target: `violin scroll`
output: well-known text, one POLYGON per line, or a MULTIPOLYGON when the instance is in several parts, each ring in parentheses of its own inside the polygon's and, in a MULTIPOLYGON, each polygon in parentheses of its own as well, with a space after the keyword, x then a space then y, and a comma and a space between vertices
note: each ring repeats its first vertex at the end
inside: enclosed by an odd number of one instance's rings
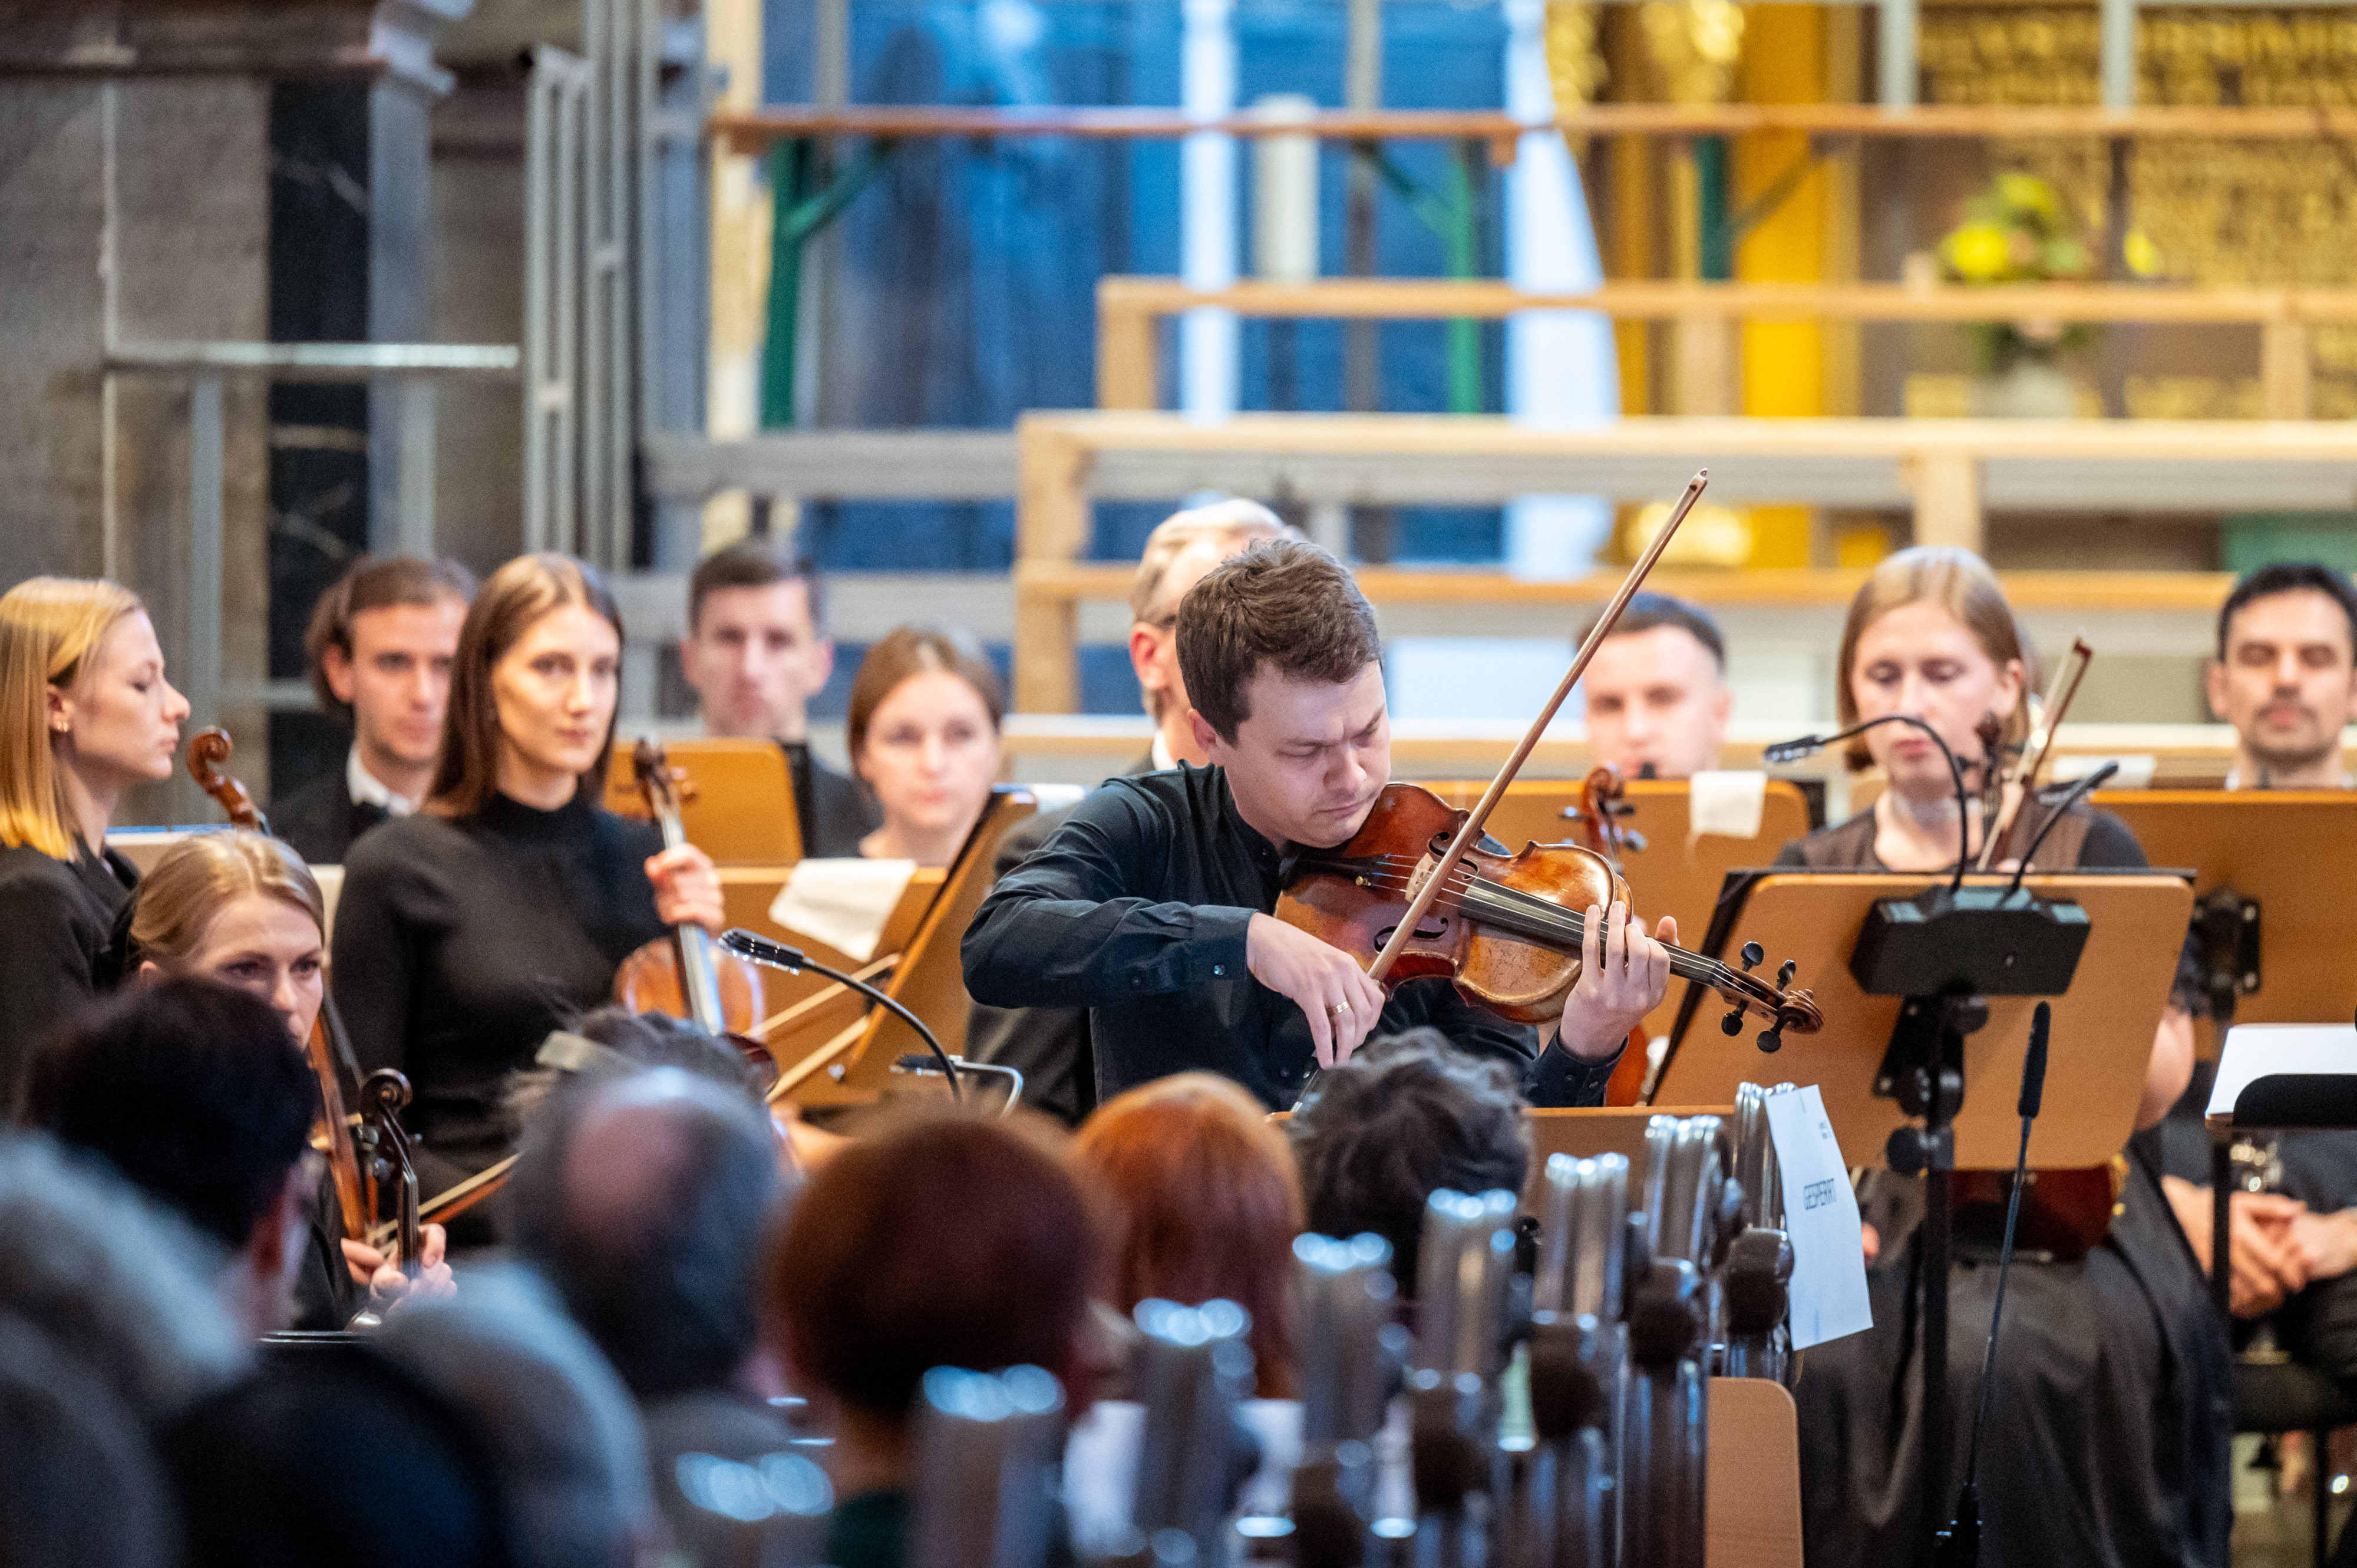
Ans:
POLYGON ((267 823, 262 811, 242 782, 225 770, 235 744, 226 729, 211 725, 195 734, 188 742, 186 764, 190 778, 221 806, 232 824, 240 828, 268 832, 267 823))

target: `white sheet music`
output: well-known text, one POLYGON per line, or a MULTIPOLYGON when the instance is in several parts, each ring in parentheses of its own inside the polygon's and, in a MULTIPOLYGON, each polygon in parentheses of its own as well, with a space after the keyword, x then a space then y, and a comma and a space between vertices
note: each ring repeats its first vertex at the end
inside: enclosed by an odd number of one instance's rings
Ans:
POLYGON ((1709 834, 1746 839, 1757 837, 1762 822, 1767 773, 1756 770, 1701 771, 1691 777, 1689 791, 1689 839, 1709 834))
POLYGON ((794 866, 769 911, 770 919, 787 929, 814 938, 863 964, 874 956, 882 929, 918 868, 915 861, 853 858, 804 859, 794 866))
POLYGON ((1815 1085, 1769 1095, 1765 1107, 1777 1155, 1785 1203, 1785 1227, 1795 1254, 1789 1291, 1791 1343, 1795 1351, 1873 1326, 1864 1265, 1861 1219, 1845 1161, 1815 1085))
POLYGON ((2206 1114, 2231 1125, 2234 1108, 2243 1090, 2255 1079, 2270 1075, 2357 1074, 2357 1028, 2348 1025, 2239 1025, 2228 1029, 2206 1114))

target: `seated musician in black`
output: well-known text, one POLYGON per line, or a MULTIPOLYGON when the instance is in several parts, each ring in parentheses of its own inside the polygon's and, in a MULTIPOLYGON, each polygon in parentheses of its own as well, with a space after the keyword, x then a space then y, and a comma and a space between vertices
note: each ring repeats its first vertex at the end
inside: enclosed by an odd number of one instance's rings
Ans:
POLYGON ((1664 994, 1672 921, 1649 939, 1620 907, 1588 913, 1587 951, 1556 1036, 1506 1023, 1464 999, 1444 976, 1401 983, 1388 998, 1357 959, 1273 917, 1293 850, 1340 846, 1359 831, 1391 777, 1388 721, 1374 614, 1348 571, 1315 545, 1270 540, 1212 570, 1182 601, 1177 635, 1196 738, 1211 766, 1113 780, 1087 799, 1034 857, 1003 879, 976 914, 963 948, 968 992, 993 1006, 1089 1006, 1101 1098, 1180 1069, 1216 1070, 1240 1082, 1273 1109, 1291 1106, 1312 1068, 1344 1060, 1369 1035, 1430 1024, 1466 1051, 1505 1060, 1534 1105, 1597 1103, 1628 1031, 1664 994))
POLYGON ((705 727, 712 736, 772 740, 786 756, 804 854, 815 858, 856 856, 860 840, 879 825, 883 814, 860 783, 829 768, 813 754, 807 741, 807 703, 826 686, 834 668, 834 646, 825 630, 823 587, 815 565, 765 537, 750 537, 719 550, 698 564, 689 580, 688 633, 679 645, 683 676, 699 695, 705 727))
MULTIPOLYGON (((2182 995, 2164 1004, 2108 1236, 2081 1261, 2015 1260, 1981 1469, 1982 1562, 1996 1568, 2060 1563, 2214 1568, 2224 1562, 2230 1518, 2226 1444, 2232 1412, 2227 1349, 2201 1270, 2159 1188, 2157 1126, 2191 1074, 2191 1023, 2182 995)), ((1874 1328, 1809 1350, 1799 1386, 1803 1520, 1812 1564, 1903 1562, 1913 1556, 1921 1474, 1920 1350, 1912 1309, 1921 1184, 1878 1169, 1861 1186, 1861 1205, 1881 1233, 1878 1262, 1869 1273, 1874 1328)), ((1841 644, 1836 705, 1844 724, 1903 713, 1928 722, 1964 764, 1973 793, 1986 764, 1978 725, 1992 714, 2015 746, 2027 732, 2023 701, 2030 659, 1996 577, 1979 558, 1958 549, 1914 548, 1884 561, 1852 601, 1841 644)), ((1785 847, 1779 865, 1938 872, 1979 851, 1985 828, 1977 798, 1958 817, 1952 775, 1937 746, 1912 726, 1887 724, 1860 737, 1889 786, 1870 810, 1785 847)), ((1996 1280, 1994 1240, 1960 1219, 1948 1358, 1953 1463, 1961 1466, 1974 1414, 1996 1280)), ((2144 866, 2144 853, 2118 819, 2078 806, 2039 844, 2032 869, 2144 866)), ((2024 806, 1997 859, 2009 866, 2046 823, 2047 810, 2024 806)), ((1954 1476, 1938 1481, 1942 1499, 1954 1496, 1954 1476)))
POLYGON ((407 1073, 415 1097, 407 1116, 427 1195, 496 1161, 510 1141, 499 1101, 509 1073, 527 1066, 548 1032, 607 1000, 622 960, 676 924, 724 925, 719 882, 709 857, 691 844, 664 851, 655 824, 624 820, 598 807, 616 710, 622 631, 612 597, 593 568, 565 555, 539 554, 511 560, 484 583, 463 625, 435 786, 420 812, 373 830, 353 847, 333 930, 331 987, 363 1072, 390 1065, 407 1073))
POLYGON ((113 582, 38 577, 21 582, 0 597, 0 1115, 12 1106, 32 1047, 103 989, 106 945, 117 911, 138 877, 129 860, 106 846, 105 837, 124 789, 172 776, 188 702, 164 677, 164 658, 149 617, 137 596, 113 582))
POLYGON ((323 711, 350 725, 352 743, 339 765, 299 788, 274 797, 268 811, 271 830, 311 865, 341 865, 355 837, 391 817, 410 815, 423 800, 433 779, 459 630, 476 584, 470 573, 453 560, 364 556, 330 586, 315 607, 304 638, 310 681, 323 711))
MULTIPOLYGON (((326 990, 325 904, 317 882, 290 845, 258 832, 231 829, 193 834, 172 845, 155 864, 120 915, 112 953, 124 983, 144 986, 178 976, 213 979, 258 995, 276 1012, 298 1052, 307 1052, 326 990)), ((378 1311, 411 1288, 411 1278, 372 1245, 348 1238, 332 1175, 322 1170, 305 1209, 310 1233, 295 1282, 296 1328, 342 1329, 378 1294, 378 1311)), ((437 1294, 449 1284, 442 1226, 422 1227, 418 1279, 437 1294)), ((195 1174, 168 1165, 164 1175, 195 1179, 195 1174)), ((253 1069, 261 1079, 272 1077, 268 1065, 253 1069)))

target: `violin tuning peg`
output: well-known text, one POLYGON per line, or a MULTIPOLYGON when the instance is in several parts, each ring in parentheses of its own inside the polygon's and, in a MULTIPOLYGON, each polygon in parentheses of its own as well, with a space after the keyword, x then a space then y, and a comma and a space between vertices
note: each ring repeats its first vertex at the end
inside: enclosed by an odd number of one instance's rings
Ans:
POLYGON ((1743 1012, 1739 1007, 1730 1011, 1721 1021, 1722 1033, 1731 1037, 1740 1033, 1743 1021, 1743 1012))
POLYGON ((1748 972, 1764 960, 1764 948, 1755 940, 1746 942, 1740 952, 1742 969, 1748 972))
POLYGON ((1781 1038, 1781 1023, 1761 1032, 1757 1038, 1758 1047, 1764 1054, 1774 1054, 1780 1050, 1783 1042, 1781 1038))
POLYGON ((1797 961, 1787 958, 1779 968, 1776 981, 1777 988, 1781 991, 1788 988, 1797 969, 1797 961))

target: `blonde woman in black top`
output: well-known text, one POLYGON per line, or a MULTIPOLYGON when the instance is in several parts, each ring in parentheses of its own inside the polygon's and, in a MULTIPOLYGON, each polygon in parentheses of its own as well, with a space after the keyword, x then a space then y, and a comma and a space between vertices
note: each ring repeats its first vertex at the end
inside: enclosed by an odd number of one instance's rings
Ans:
POLYGON ((105 849, 105 836, 122 792, 140 781, 169 779, 189 703, 165 678, 163 654, 148 615, 137 596, 110 581, 36 577, 0 596, 0 1112, 12 1106, 30 1047, 99 989, 101 959, 116 913, 137 876, 127 861, 105 849))
POLYGON ((565 555, 538 553, 507 563, 480 587, 461 632, 435 785, 423 811, 374 830, 353 846, 333 932, 332 988, 362 1068, 400 1067, 415 1090, 409 1125, 424 1144, 421 1174, 429 1191, 494 1162, 509 1142, 498 1101, 508 1073, 529 1065, 546 1033, 607 1000, 617 967, 632 950, 682 922, 719 929, 724 920, 719 882, 709 858, 693 846, 663 851, 653 825, 621 819, 597 805, 613 729, 623 630, 610 595, 594 568, 565 555))

